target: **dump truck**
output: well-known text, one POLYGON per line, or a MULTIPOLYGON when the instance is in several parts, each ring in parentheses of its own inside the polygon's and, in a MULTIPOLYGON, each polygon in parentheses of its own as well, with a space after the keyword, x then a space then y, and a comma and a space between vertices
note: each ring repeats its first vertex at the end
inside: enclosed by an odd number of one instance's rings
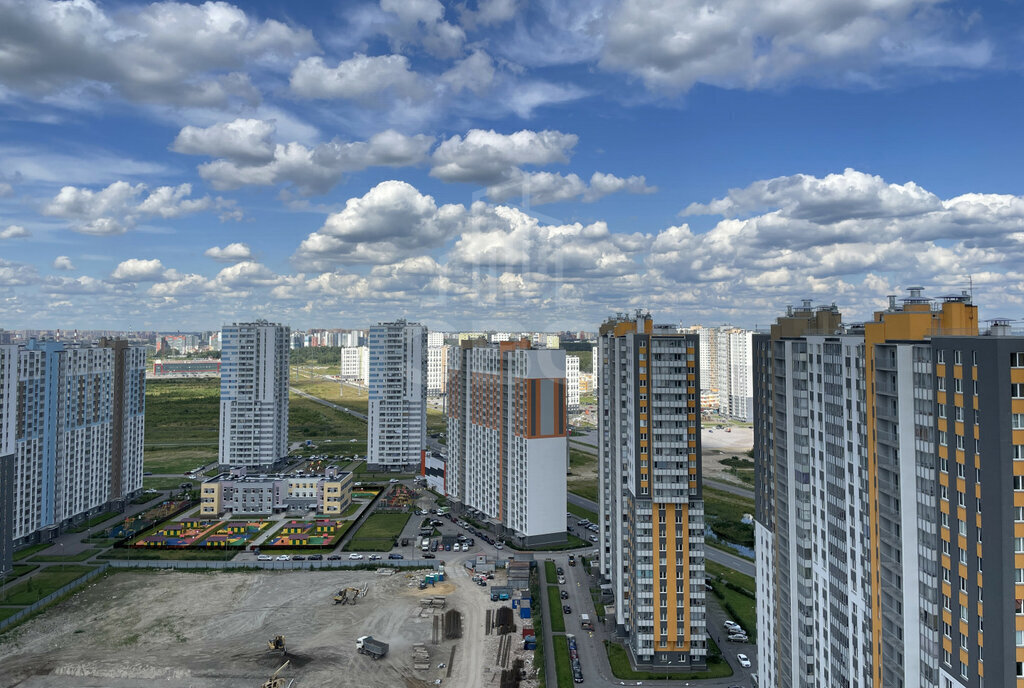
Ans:
POLYGON ((356 639, 356 647, 359 653, 369 655, 375 660, 382 658, 387 654, 389 647, 387 643, 379 641, 370 636, 362 636, 356 639))

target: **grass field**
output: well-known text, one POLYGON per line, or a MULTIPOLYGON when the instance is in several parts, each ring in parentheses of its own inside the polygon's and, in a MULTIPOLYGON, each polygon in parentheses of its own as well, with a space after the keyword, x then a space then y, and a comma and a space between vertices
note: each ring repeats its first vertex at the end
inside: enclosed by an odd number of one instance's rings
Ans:
POLYGON ((289 441, 312 440, 319 445, 317 451, 321 453, 356 454, 364 455, 366 451, 366 440, 367 426, 365 422, 341 411, 337 411, 307 398, 292 394, 289 403, 289 441), (328 447, 327 438, 335 447, 328 447))
POLYGON ((756 592, 756 583, 754 578, 738 572, 716 562, 705 560, 707 575, 716 578, 721 579, 748 590, 753 593, 756 592))
POLYGON ((157 473, 180 473, 217 459, 219 418, 220 380, 216 378, 209 379, 149 380, 146 385, 145 470, 157 473))
POLYGON ((73 555, 64 556, 60 554, 42 555, 33 556, 30 561, 34 563, 57 562, 67 561, 72 562, 84 561, 101 552, 101 549, 91 548, 73 555))
MULTIPOLYGON (((694 680, 729 677, 734 674, 731 668, 725 661, 719 659, 716 663, 709 660, 707 672, 679 673, 661 673, 638 671, 632 670, 627 652, 620 644, 604 641, 613 675, 617 678, 631 680, 694 680)), ((707 638, 709 658, 713 653, 711 649, 718 650, 710 636, 707 638)))
POLYGON ((45 597, 89 571, 94 567, 75 565, 59 567, 52 567, 36 573, 28 579, 9 588, 3 596, 2 603, 13 605, 29 605, 45 597))
POLYGON ((178 489, 181 483, 190 482, 195 486, 197 481, 191 481, 183 477, 143 477, 143 489, 174 490, 178 489))
POLYGON ((598 491, 597 478, 581 480, 574 480, 570 477, 567 483, 567 490, 572 493, 589 500, 596 502, 598 501, 598 491))
POLYGON ((307 377, 303 377, 301 371, 297 374, 293 366, 290 382, 291 386, 306 393, 331 402, 339 404, 354 411, 366 415, 368 408, 368 396, 366 390, 319 378, 311 379, 307 377))
POLYGON ((565 627, 564 616, 562 610, 562 603, 559 594, 559 588, 553 584, 546 587, 551 620, 551 627, 553 632, 565 632, 565 627))
POLYGON ((548 584, 554 584, 557 580, 557 573, 556 566, 553 560, 545 560, 544 564, 546 580, 548 584))
POLYGON ((569 449, 570 474, 567 478, 567 490, 582 497, 598 502, 597 456, 573 447, 569 449))
POLYGON ((37 565, 31 564, 18 564, 14 565, 11 573, 4 579, 4 583, 12 582, 18 578, 31 572, 39 568, 37 565))
POLYGON ((402 531, 411 514, 388 514, 376 513, 369 516, 345 547, 345 551, 387 551, 392 548, 395 540, 402 531))
POLYGON ((29 546, 14 553, 13 558, 14 561, 19 561, 27 558, 32 555, 42 551, 50 547, 52 544, 47 542, 29 546))
POLYGON ((752 524, 745 524, 740 521, 744 514, 754 514, 754 504, 752 499, 705 486, 703 493, 704 498, 706 519, 713 532, 721 538, 748 547, 754 547, 754 533, 752 524))
POLYGON ((735 621, 739 623, 748 634, 752 643, 756 641, 757 624, 756 619, 756 603, 754 599, 720 584, 715 586, 715 594, 722 602, 727 614, 733 616, 735 621))
POLYGON ((567 511, 577 516, 581 519, 587 519, 591 521, 591 523, 598 523, 598 517, 596 513, 582 507, 567 502, 567 511))
POLYGON ((568 639, 563 635, 553 637, 557 684, 558 688, 571 688, 575 685, 572 677, 571 662, 568 647, 568 639))

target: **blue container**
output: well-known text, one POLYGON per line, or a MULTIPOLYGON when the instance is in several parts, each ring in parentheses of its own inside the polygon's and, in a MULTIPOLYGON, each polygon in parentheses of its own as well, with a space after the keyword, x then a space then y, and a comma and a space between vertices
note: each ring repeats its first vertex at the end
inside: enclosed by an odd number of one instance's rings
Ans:
POLYGON ((436 578, 438 582, 443 582, 444 580, 444 573, 438 573, 436 578))
POLYGON ((524 606, 520 608, 520 617, 524 619, 531 618, 531 611, 530 607, 524 606))
POLYGON ((536 642, 530 639, 524 640, 524 650, 536 650, 536 642))
POLYGON ((518 601, 517 599, 513 599, 512 602, 512 608, 514 609, 518 607, 518 601))

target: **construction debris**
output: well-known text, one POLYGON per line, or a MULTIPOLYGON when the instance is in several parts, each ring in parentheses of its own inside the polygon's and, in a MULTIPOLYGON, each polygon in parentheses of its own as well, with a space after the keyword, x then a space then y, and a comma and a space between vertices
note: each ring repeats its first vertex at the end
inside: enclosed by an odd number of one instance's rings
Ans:
POLYGON ((413 667, 417 670, 426 670, 430 668, 430 657, 429 652, 423 643, 416 643, 413 647, 413 667))

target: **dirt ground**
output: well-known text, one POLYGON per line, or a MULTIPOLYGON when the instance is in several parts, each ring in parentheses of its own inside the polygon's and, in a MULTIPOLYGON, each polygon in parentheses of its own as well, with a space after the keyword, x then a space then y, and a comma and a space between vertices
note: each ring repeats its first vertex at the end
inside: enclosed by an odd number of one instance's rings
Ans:
MULTIPOLYGON (((448 565, 446 582, 420 592, 412 571, 383 576, 371 571, 327 571, 196 573, 183 572, 117 573, 91 586, 0 639, 4 685, 25 688, 126 688, 164 686, 199 688, 259 688, 287 658, 291 664, 281 672, 286 687, 340 686, 425 688, 441 678, 441 685, 471 688, 498 684, 494 667, 499 638, 484 631, 486 609, 499 607, 482 588, 472 583, 460 563, 448 565), (447 595, 449 608, 462 612, 463 638, 432 644, 433 611, 421 611, 420 598, 447 595), (367 634, 391 644, 387 658, 376 661, 355 651, 355 639, 367 634), (340 588, 365 586, 368 593, 354 605, 334 605, 331 598, 340 588), (424 642, 430 653, 430 670, 416 671, 412 665, 412 645, 424 642), (286 636, 288 656, 267 650, 267 641, 278 633, 286 636)), ((511 660, 522 656, 532 677, 532 654, 514 640, 511 660)), ((537 681, 529 679, 522 686, 533 688, 537 681)))
POLYGON ((705 427, 702 431, 701 441, 702 447, 702 469, 704 478, 743 485, 735 476, 726 472, 727 466, 721 464, 720 460, 735 456, 746 458, 745 453, 753 447, 753 428, 733 427, 728 434, 722 429, 714 429, 710 431, 705 427))

